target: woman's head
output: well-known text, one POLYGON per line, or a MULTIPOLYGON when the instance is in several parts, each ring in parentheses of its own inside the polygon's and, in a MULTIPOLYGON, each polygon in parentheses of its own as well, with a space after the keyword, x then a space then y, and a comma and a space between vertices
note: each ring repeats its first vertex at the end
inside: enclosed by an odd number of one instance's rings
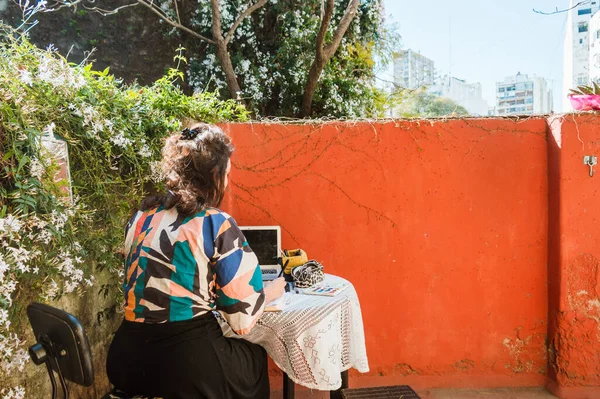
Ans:
POLYGON ((230 168, 230 158, 234 148, 229 137, 218 127, 206 124, 196 124, 180 133, 174 134, 167 139, 162 151, 162 159, 161 166, 168 192, 167 196, 149 198, 142 203, 142 209, 147 209, 159 204, 163 205, 168 209, 175 207, 182 213, 188 215, 196 213, 210 207, 218 207, 222 201, 228 181, 228 175, 230 168))

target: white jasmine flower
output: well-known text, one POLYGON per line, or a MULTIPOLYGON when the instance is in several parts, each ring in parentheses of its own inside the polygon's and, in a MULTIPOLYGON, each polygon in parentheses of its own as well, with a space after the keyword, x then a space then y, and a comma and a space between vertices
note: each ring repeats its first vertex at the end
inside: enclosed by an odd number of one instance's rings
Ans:
POLYGON ((41 180, 45 171, 45 168, 37 158, 32 158, 30 165, 30 175, 40 180, 41 180))
POLYGON ((74 291, 77 286, 77 283, 71 280, 67 280, 69 281, 65 281, 65 291, 68 293, 70 293, 74 291))
POLYGON ((31 74, 28 70, 24 69, 20 69, 19 72, 19 77, 22 82, 28 85, 30 85, 34 82, 33 81, 31 74))
POLYGON ((5 325, 8 323, 9 323, 8 316, 8 311, 4 309, 0 309, 0 326, 5 325))
POLYGON ((44 128, 43 133, 50 136, 54 134, 54 130, 56 127, 55 123, 53 122, 52 122, 44 128))
POLYGON ((0 218, 0 233, 2 232, 13 233, 18 233, 22 226, 22 222, 11 214, 10 214, 4 218, 0 218))
POLYGON ((1 284, 4 279, 5 273, 9 270, 9 266, 8 263, 5 262, 2 256, 2 254, 0 254, 0 282, 1 284))
POLYGON ((51 280, 49 284, 46 287, 45 294, 44 292, 44 297, 47 301, 48 300, 55 298, 58 292, 58 287, 57 283, 53 280, 51 280))
POLYGON ((124 132, 120 131, 117 135, 112 136, 110 139, 111 142, 117 146, 124 148, 130 146, 132 142, 129 138, 125 137, 124 132))
POLYGON ((146 144, 144 144, 138 152, 139 155, 143 157, 148 158, 152 156, 152 153, 148 145, 146 144))

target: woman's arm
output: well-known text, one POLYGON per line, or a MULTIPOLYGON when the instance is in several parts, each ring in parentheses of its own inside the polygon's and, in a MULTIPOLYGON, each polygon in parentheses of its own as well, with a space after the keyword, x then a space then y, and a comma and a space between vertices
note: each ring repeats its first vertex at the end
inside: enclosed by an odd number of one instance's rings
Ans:
MULTIPOLYGON (((216 307, 231 327, 233 331, 240 335, 248 333, 263 313, 267 298, 263 289, 262 275, 257 257, 248 245, 244 236, 233 218, 222 211, 211 215, 214 241, 214 254, 212 258, 215 276, 216 307)), ((272 294, 276 294, 277 290, 273 288, 266 291, 273 291, 272 294)))
POLYGON ((264 285, 264 290, 266 297, 266 302, 267 304, 279 298, 284 294, 285 290, 286 283, 284 277, 280 277, 264 285))

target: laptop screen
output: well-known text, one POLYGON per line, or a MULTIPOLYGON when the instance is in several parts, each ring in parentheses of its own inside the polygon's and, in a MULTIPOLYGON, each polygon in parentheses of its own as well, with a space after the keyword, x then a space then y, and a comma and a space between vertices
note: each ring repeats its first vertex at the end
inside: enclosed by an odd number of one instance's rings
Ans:
POLYGON ((278 229, 265 227, 266 228, 242 228, 243 233, 250 247, 256 255, 260 265, 276 265, 279 254, 278 241, 278 229))

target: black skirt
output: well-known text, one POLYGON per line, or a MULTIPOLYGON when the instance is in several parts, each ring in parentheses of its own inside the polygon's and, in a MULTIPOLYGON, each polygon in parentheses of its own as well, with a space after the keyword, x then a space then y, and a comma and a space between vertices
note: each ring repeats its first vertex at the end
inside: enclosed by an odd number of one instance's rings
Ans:
POLYGON ((256 399, 269 398, 270 394, 266 352, 262 347, 244 340, 224 337, 218 323, 212 314, 207 314, 188 321, 159 324, 151 324, 123 321, 114 338, 109 350, 107 361, 107 372, 109 380, 116 388, 129 394, 170 399, 256 399))

